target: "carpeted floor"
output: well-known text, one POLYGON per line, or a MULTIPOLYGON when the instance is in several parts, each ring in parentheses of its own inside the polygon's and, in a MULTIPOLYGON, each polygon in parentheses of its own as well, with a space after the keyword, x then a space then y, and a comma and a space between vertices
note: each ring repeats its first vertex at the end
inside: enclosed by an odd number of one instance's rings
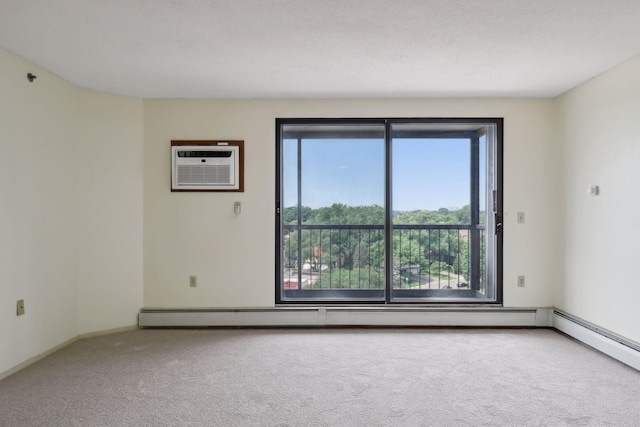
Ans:
POLYGON ((0 426, 428 426, 640 426, 640 373, 553 330, 407 329, 259 329, 151 330, 126 332, 78 341, 0 382, 0 426))

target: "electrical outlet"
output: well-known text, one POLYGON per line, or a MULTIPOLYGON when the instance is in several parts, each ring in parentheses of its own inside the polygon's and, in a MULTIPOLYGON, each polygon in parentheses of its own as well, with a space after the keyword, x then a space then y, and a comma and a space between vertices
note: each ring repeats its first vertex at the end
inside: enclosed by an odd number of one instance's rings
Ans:
POLYGON ((25 314, 25 309, 24 300, 22 299, 17 301, 17 316, 20 316, 25 314))
POLYGON ((518 212, 517 215, 517 223, 520 224, 524 224, 525 220, 525 216, 524 212, 518 212))
POLYGON ((518 277, 518 287, 525 287, 525 276, 523 275, 519 276, 518 277))
POLYGON ((197 287, 197 276, 190 276, 189 281, 190 288, 191 287, 197 287))

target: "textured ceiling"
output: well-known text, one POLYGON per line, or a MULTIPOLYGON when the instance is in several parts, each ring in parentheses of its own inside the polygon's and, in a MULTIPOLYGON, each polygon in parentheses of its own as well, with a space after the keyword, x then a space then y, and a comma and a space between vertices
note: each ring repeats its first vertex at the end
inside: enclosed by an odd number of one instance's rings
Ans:
POLYGON ((551 97, 562 93, 640 53, 640 0, 175 0, 0 0, 0 46, 82 87, 147 98, 400 97, 551 97))

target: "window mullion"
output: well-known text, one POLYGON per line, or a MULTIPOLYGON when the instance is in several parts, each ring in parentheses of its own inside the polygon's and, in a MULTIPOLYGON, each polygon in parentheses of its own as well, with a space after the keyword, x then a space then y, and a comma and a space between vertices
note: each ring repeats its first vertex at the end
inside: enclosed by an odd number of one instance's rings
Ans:
POLYGON ((469 265, 470 275, 469 279, 470 289, 477 291, 479 290, 480 272, 481 248, 479 224, 480 216, 479 208, 480 204, 479 197, 479 137, 475 136, 470 141, 471 158, 470 165, 471 170, 470 177, 470 217, 469 246, 470 253, 469 256, 469 265))
POLYGON ((298 227, 297 238, 297 246, 298 250, 297 257, 298 290, 302 289, 302 227, 301 229, 302 221, 302 145, 302 139, 297 137, 297 211, 297 223, 298 227))
POLYGON ((392 197, 392 150, 391 123, 387 120, 385 124, 385 210, 384 233, 385 237, 384 252, 385 299, 386 304, 391 302, 393 282, 393 250, 392 197))

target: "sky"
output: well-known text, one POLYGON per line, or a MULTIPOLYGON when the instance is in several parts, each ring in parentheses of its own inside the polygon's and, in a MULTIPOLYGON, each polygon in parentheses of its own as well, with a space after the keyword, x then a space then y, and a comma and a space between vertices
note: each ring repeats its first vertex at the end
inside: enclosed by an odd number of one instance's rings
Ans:
MULTIPOLYGON (((393 139, 392 144, 392 196, 392 210, 397 211, 450 209, 469 205, 470 181, 470 148, 468 139, 393 139)), ((314 208, 340 203, 351 206, 384 205, 384 139, 307 139, 302 141, 302 205, 314 208)), ((297 140, 285 140, 283 151, 283 169, 284 207, 295 206, 297 202, 297 140)))

